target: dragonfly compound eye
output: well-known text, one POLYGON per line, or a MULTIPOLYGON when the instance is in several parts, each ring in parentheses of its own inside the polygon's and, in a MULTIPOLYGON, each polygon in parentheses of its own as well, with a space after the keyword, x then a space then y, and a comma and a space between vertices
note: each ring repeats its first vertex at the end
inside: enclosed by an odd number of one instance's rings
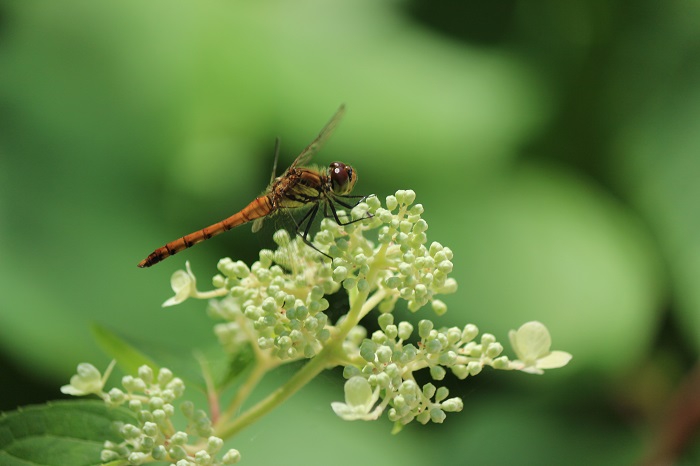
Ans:
POLYGON ((331 179, 333 191, 337 194, 343 195, 351 192, 357 179, 357 175, 352 167, 341 162, 333 162, 329 168, 329 174, 331 179))

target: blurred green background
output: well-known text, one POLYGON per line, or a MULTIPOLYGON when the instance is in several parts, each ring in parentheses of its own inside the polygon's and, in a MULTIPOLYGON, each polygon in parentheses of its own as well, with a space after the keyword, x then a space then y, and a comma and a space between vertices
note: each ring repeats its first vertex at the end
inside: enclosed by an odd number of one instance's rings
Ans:
MULTIPOLYGON (((441 425, 413 426, 392 437, 388 421, 346 423, 335 417, 328 404, 343 397, 340 373, 329 373, 228 445, 240 449, 247 464, 380 464, 658 464, 659 458, 691 464, 700 460, 700 448, 692 446, 696 422, 681 423, 673 406, 692 406, 700 392, 692 377, 700 339, 700 129, 700 2, 544 1, 467 2, 455 0, 255 1, 0 2, 0 348, 2 352, 2 410, 55 398, 81 360, 105 366, 107 361, 91 338, 90 325, 96 322, 141 341, 155 340, 171 347, 206 345, 214 339, 202 302, 162 310, 171 274, 189 259, 204 288, 220 256, 252 260, 270 238, 241 227, 145 271, 135 264, 161 244, 231 215, 263 190, 269 180, 275 136, 282 139, 280 166, 287 166, 343 102, 348 108, 344 121, 314 160, 322 166, 338 159, 354 165, 360 175, 355 193, 386 195, 412 188, 425 208, 429 239, 453 248, 458 292, 445 298, 450 311, 436 322, 447 326, 472 322, 507 343, 507 331, 531 319, 547 324, 555 347, 575 355, 569 366, 541 377, 489 371, 471 381, 448 381, 452 394, 464 397, 465 409, 441 425)), ((425 309, 412 318, 434 317, 425 309)))

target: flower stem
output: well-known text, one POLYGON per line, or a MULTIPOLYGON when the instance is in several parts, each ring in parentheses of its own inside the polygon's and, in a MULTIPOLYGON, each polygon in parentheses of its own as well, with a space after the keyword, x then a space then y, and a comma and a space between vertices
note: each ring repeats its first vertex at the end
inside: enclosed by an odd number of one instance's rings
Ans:
POLYGON ((219 419, 220 423, 224 424, 237 412, 253 390, 268 371, 269 370, 269 366, 258 361, 254 366, 245 383, 241 385, 232 401, 223 413, 219 419))

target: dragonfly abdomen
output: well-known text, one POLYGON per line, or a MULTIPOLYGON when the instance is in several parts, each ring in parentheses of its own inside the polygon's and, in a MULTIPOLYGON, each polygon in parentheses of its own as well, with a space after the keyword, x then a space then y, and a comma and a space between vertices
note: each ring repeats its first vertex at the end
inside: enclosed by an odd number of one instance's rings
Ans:
POLYGON ((251 203, 240 211, 228 218, 195 232, 188 234, 161 247, 152 252, 148 257, 140 262, 137 266, 142 268, 151 266, 183 250, 193 246, 212 237, 245 223, 267 215, 272 211, 273 205, 269 196, 260 196, 252 201, 251 203))

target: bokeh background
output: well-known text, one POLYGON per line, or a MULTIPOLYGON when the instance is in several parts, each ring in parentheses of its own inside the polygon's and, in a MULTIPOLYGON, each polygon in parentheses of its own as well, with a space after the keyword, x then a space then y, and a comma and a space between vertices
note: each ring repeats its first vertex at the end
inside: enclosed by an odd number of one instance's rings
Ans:
MULTIPOLYGON (((428 238, 452 247, 459 292, 445 298, 450 311, 436 322, 449 326, 472 322, 507 343, 507 331, 533 319, 547 324, 556 348, 575 355, 569 366, 541 377, 489 371, 472 380, 448 382, 453 394, 463 396, 466 408, 440 425, 412 426, 393 437, 389 421, 346 423, 334 416, 328 403, 342 398, 342 381, 337 372, 326 374, 278 410, 228 444, 241 450, 248 464, 481 464, 693 464, 700 460, 700 448, 694 446, 699 386, 694 371, 700 337, 700 3, 685 1, 524 1, 474 2, 454 0, 222 1, 202 2, 145 1, 0 2, 0 333, 2 410, 61 397, 58 390, 82 360, 105 366, 108 360, 93 341, 89 327, 96 322, 141 341, 173 347, 205 345, 214 339, 201 302, 163 310, 159 305, 170 295, 169 276, 189 260, 204 287, 220 256, 252 260, 270 238, 241 227, 145 271, 135 265, 156 246, 231 215, 264 189, 269 179, 275 136, 282 138, 281 165, 286 167, 343 102, 347 116, 316 159, 321 166, 338 159, 354 165, 360 177, 355 191, 385 196, 399 189, 415 189, 430 227, 428 238)), ((433 317, 426 309, 411 318, 433 317)))

